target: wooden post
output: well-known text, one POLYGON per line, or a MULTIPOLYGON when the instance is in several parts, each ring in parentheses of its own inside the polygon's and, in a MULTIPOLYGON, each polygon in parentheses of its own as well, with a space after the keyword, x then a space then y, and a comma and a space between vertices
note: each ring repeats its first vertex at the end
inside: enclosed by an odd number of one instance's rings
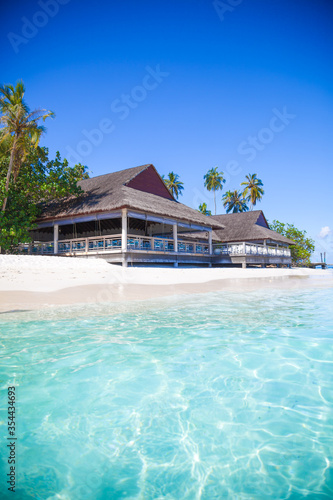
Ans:
POLYGON ((128 237, 127 230, 127 209, 122 209, 122 248, 121 246, 122 252, 126 252, 127 250, 127 235, 128 237))
MULTIPOLYGON (((177 223, 174 223, 173 226, 173 237, 174 251, 177 255, 178 251, 178 240, 177 227, 177 223)), ((178 262, 177 259, 174 263, 174 267, 178 267, 178 262)), ((178 259, 178 257, 175 258, 178 259)))
POLYGON ((209 255, 212 255, 213 251, 212 242, 212 231, 209 231, 208 235, 209 249, 209 255))
POLYGON ((123 254, 122 265, 123 267, 127 267, 127 260, 126 256, 127 250, 127 241, 128 237, 127 230, 127 209, 122 209, 122 235, 121 246, 121 250, 123 254))
POLYGON ((177 252, 178 252, 178 240, 177 227, 177 223, 174 223, 173 226, 173 235, 174 247, 174 251, 177 252))
POLYGON ((58 254, 58 248, 59 230, 59 226, 58 224, 54 224, 54 253, 55 255, 58 254))

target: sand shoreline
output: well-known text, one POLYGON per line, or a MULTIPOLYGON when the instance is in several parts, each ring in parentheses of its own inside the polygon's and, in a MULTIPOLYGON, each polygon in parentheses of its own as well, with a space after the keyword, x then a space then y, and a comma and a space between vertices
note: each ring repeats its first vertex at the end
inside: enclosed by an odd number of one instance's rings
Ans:
POLYGON ((263 288, 293 288, 333 286, 333 273, 329 270, 293 269, 278 269, 274 268, 260 269, 216 268, 132 268, 124 269, 107 263, 101 259, 80 259, 40 256, 0 256, 0 313, 78 304, 94 304, 110 302, 138 301, 167 296, 213 292, 222 290, 239 291, 248 291, 263 288))

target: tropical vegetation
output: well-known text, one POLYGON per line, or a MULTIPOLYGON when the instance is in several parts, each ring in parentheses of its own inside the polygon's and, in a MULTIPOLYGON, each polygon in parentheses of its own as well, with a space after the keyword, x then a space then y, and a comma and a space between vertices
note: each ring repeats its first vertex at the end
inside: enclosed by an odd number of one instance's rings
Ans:
POLYGON ((212 191, 214 192, 214 196, 215 216, 216 214, 216 191, 221 190, 222 190, 224 182, 225 183, 226 182, 224 178, 224 173, 222 172, 218 172, 218 167, 214 167, 216 168, 211 168, 204 176, 204 185, 207 189, 208 191, 212 191))
POLYGON ((14 88, 12 85, 4 85, 0 86, 0 123, 2 126, 0 138, 0 143, 9 151, 10 155, 5 186, 5 194, 2 206, 2 211, 5 211, 7 205, 9 184, 12 176, 15 183, 17 179, 21 165, 30 150, 32 146, 37 147, 42 134, 45 132, 45 128, 37 123, 41 120, 45 121, 49 117, 54 116, 53 112, 42 109, 35 110, 31 112, 28 106, 24 100, 25 88, 23 82, 19 81, 14 88))
POLYGON ((18 244, 30 241, 29 229, 36 227, 34 221, 41 211, 42 203, 71 195, 78 196, 83 192, 77 184, 82 178, 87 178, 86 167, 80 164, 70 167, 66 159, 62 160, 58 151, 54 160, 49 159, 48 148, 32 147, 21 165, 20 171, 15 181, 11 179, 8 191, 5 186, 6 175, 10 158, 10 152, 0 157, 0 202, 8 193, 8 201, 5 211, 0 211, 0 247, 6 251, 13 251, 18 244))
POLYGON ((223 205, 226 209, 227 214, 228 213, 232 212, 233 213, 244 212, 248 211, 248 207, 242 193, 236 190, 232 191, 228 190, 222 197, 223 205))
POLYGON ((24 100, 25 89, 22 82, 18 82, 15 87, 9 85, 0 87, 1 99, 0 114, 0 122, 2 126, 0 130, 0 205, 2 209, 0 213, 0 243, 1 251, 14 251, 19 243, 25 243, 30 241, 29 229, 33 229, 43 203, 70 195, 79 196, 82 192, 77 183, 82 179, 88 177, 87 168, 80 164, 70 167, 66 159, 62 160, 58 151, 54 160, 49 159, 49 153, 47 148, 38 145, 41 134, 46 130, 37 123, 41 119, 45 119, 54 113, 42 110, 31 112, 24 100))
POLYGON ((203 203, 199 205, 199 212, 201 212, 203 214, 207 216, 210 216, 211 215, 211 211, 207 209, 207 204, 205 203, 203 203))
POLYGON ((175 172, 170 172, 166 179, 163 175, 162 178, 166 186, 174 198, 178 199, 179 195, 182 195, 182 192, 184 188, 183 184, 184 183, 179 180, 179 175, 174 173, 175 172))
POLYGON ((240 186, 245 186, 243 192, 243 196, 247 201, 251 203, 251 211, 258 201, 261 201, 263 194, 264 196, 263 184, 261 180, 257 178, 257 174, 247 174, 246 177, 246 181, 242 182, 240 186))
POLYGON ((291 251, 292 263, 295 266, 309 266, 312 252, 314 252, 315 248, 314 244, 314 240, 306 236, 306 231, 297 229, 293 224, 283 223, 277 220, 273 220, 273 222, 269 224, 271 229, 288 238, 294 241, 296 244, 290 247, 291 251))

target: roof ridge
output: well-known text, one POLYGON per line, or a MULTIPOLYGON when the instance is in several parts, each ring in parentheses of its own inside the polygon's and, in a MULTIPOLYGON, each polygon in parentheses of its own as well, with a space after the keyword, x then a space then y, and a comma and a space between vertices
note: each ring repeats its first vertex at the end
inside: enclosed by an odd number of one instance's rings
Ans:
MULTIPOLYGON (((134 167, 130 167, 125 169, 121 169, 113 172, 109 172, 104 174, 96 175, 98 176, 91 177, 87 179, 82 179, 85 180, 90 180, 99 178, 104 176, 108 176, 113 174, 117 174, 118 173, 136 169, 141 168, 143 169, 144 167, 147 168, 150 166, 154 166, 151 164, 143 164, 145 165, 141 165, 134 167)), ((137 173, 136 175, 138 175, 137 173)), ((126 182, 128 182, 127 180, 126 182)))
POLYGON ((252 215, 257 213, 258 211, 259 213, 257 219, 258 219, 261 212, 263 212, 260 210, 252 211, 248 210, 250 211, 242 212, 235 212, 222 214, 210 215, 209 217, 215 218, 217 219, 219 217, 234 216, 238 215, 236 216, 252 215))

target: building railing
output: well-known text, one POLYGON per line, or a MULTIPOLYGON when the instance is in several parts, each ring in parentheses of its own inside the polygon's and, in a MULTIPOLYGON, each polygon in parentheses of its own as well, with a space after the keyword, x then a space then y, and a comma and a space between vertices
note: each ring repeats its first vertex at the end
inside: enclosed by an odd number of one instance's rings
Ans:
MULTIPOLYGON (((170 239, 151 237, 138 237, 128 236, 128 244, 127 246, 128 250, 151 251, 163 252, 166 253, 175 251, 174 246, 174 240, 170 239)), ((182 253, 209 254, 209 245, 207 244, 199 243, 191 241, 191 242, 180 240, 178 243, 178 247, 177 252, 182 253)))
MULTIPOLYGON (((70 239, 58 241, 58 255, 75 254, 84 254, 105 252, 109 253, 116 252, 121 252, 122 246, 122 235, 118 235, 70 239)), ((251 244, 243 242, 226 244, 221 243, 213 244, 213 255, 226 255, 230 256, 237 255, 278 256, 276 257, 291 257, 291 253, 290 248, 265 246, 260 244, 251 244)), ((129 251, 174 253, 174 240, 172 239, 157 237, 148 237, 128 235, 127 242, 127 248, 129 251)), ((209 244, 203 243, 192 241, 178 240, 177 253, 209 255, 209 244)), ((54 241, 50 242, 34 242, 32 245, 26 244, 19 246, 21 253, 44 254, 49 255, 54 253, 54 241)))
POLYGON ((250 244, 242 242, 243 243, 227 244, 213 244, 213 253, 216 255, 254 255, 286 257, 291 257, 291 252, 289 248, 274 247, 266 246, 259 244, 250 244))
MULTIPOLYGON (((102 253, 121 252, 122 246, 122 235, 107 236, 82 238, 63 240, 58 240, 58 255, 77 254, 102 253)), ((174 240, 160 237, 145 237, 128 235, 127 242, 127 249, 131 251, 144 251, 170 253, 174 253, 174 240)), ((30 245, 28 244, 20 245, 20 249, 21 253, 44 254, 54 254, 54 241, 51 242, 35 242, 30 245)), ((178 243, 178 247, 177 251, 180 253, 201 254, 209 254, 209 245, 204 243, 192 242, 181 240, 178 243)))
POLYGON ((43 254, 50 255, 54 254, 54 245, 53 241, 51 242, 42 243, 40 242, 35 242, 32 244, 22 244, 18 246, 18 249, 20 253, 25 254, 43 254))
POLYGON ((58 254, 87 253, 91 252, 108 251, 121 251, 121 235, 117 235, 113 237, 108 236, 104 237, 94 237, 84 238, 65 240, 58 240, 58 254))

